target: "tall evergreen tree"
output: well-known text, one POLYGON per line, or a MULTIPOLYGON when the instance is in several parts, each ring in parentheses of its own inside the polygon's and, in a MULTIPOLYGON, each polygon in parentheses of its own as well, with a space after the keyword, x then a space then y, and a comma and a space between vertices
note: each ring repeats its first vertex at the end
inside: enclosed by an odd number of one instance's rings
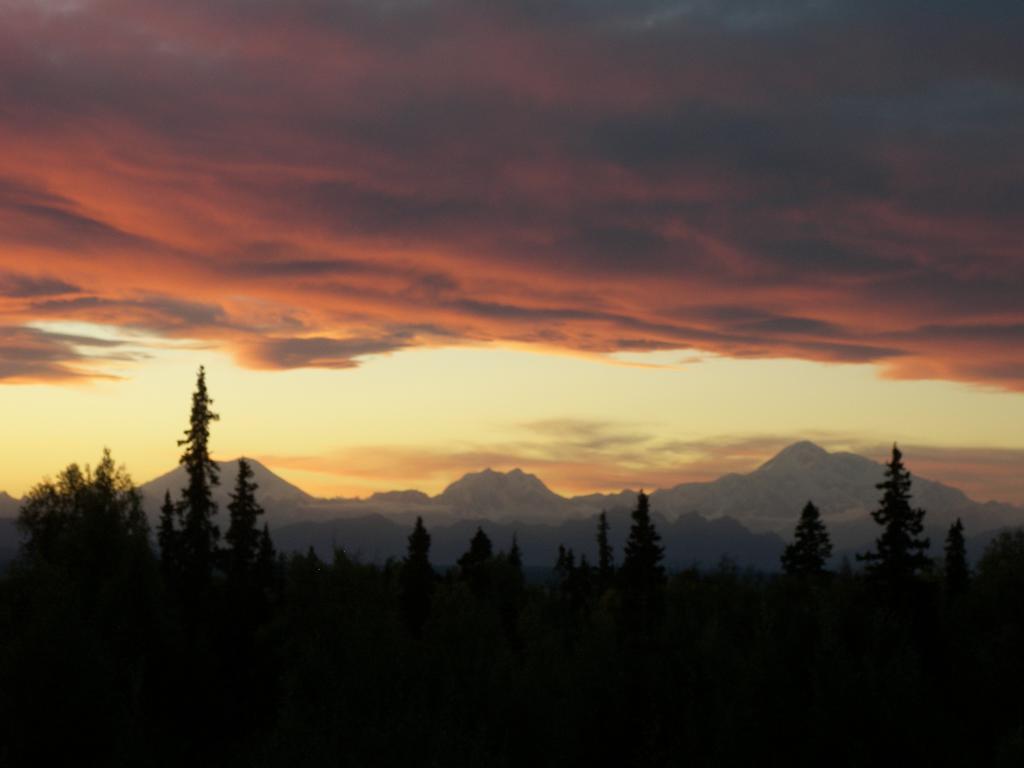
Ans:
POLYGON ((884 528, 882 534, 876 541, 876 549, 858 557, 868 563, 869 574, 879 582, 892 586, 904 585, 918 572, 931 564, 926 552, 930 540, 921 537, 925 511, 911 506, 911 476, 904 466, 900 449, 894 443, 891 460, 886 464, 885 480, 876 486, 883 494, 879 508, 872 512, 872 519, 884 528))
POLYGON ((559 544, 556 561, 553 571, 555 582, 559 592, 563 599, 567 599, 572 585, 573 577, 576 569, 575 560, 575 554, 571 548, 566 548, 563 544, 559 544))
POLYGON ((239 461, 235 488, 228 506, 230 514, 230 524, 225 540, 228 545, 225 557, 229 581, 250 583, 254 575, 260 546, 260 532, 257 526, 257 519, 264 511, 257 501, 255 493, 259 486, 253 481, 253 472, 250 464, 243 457, 239 461))
POLYGON ((614 576, 614 557, 612 548, 609 542, 609 526, 606 512, 602 511, 599 515, 597 536, 598 552, 598 589, 600 594, 606 591, 612 584, 614 576))
POLYGON ((514 647, 520 647, 521 639, 518 625, 520 612, 525 601, 526 594, 521 551, 518 542, 517 534, 513 533, 511 547, 507 553, 501 551, 494 561, 494 566, 491 571, 491 586, 506 639, 514 647))
POLYGON ((180 558, 180 534, 177 523, 180 518, 178 509, 172 501, 168 490, 161 508, 158 531, 158 539, 161 567, 165 580, 171 581, 177 578, 180 558))
POLYGON ((960 593, 966 588, 969 581, 969 569, 967 561, 964 534, 964 526, 958 517, 950 527, 945 542, 945 559, 944 568, 947 593, 951 595, 960 593))
POLYGON ((188 482, 182 493, 180 512, 182 518, 181 545, 181 563, 184 581, 190 598, 194 599, 210 582, 219 536, 219 530, 213 520, 218 508, 212 497, 212 486, 219 485, 219 468, 209 454, 210 425, 220 417, 211 410, 213 402, 207 391, 204 367, 199 367, 196 389, 193 395, 189 426, 178 445, 185 448, 180 460, 188 475, 188 482))
POLYGON ((554 576, 559 598, 567 613, 573 615, 577 614, 584 610, 589 602, 591 587, 592 570, 585 555, 581 556, 578 564, 573 550, 560 544, 554 571, 554 576))
POLYGON ((479 525, 470 543, 470 549, 458 560, 458 565, 465 570, 481 564, 491 559, 493 555, 493 549, 491 541, 479 525))
POLYGON ((508 564, 521 574, 522 572, 522 560, 521 551, 517 539, 517 534, 513 534, 512 544, 507 557, 508 564))
POLYGON ((815 576, 824 573, 826 563, 832 552, 832 546, 829 535, 816 506, 810 500, 804 508, 796 527, 794 541, 785 548, 781 558, 782 566, 785 573, 796 576, 815 576))
POLYGON ((269 592, 273 585, 276 559, 276 552, 269 531, 267 523, 264 523, 259 539, 256 568, 258 583, 265 593, 269 592))
POLYGON ((573 594, 576 604, 579 608, 589 613, 593 589, 594 573, 586 555, 582 553, 574 573, 573 594))
POLYGON ((429 559, 431 537, 423 524, 422 517, 417 517, 414 528, 408 539, 408 549, 400 575, 400 598, 403 617, 408 628, 414 636, 418 636, 429 615, 431 599, 434 587, 435 575, 429 559))
POLYGON ((632 524, 625 547, 623 562, 619 574, 623 590, 623 607, 628 629, 648 629, 660 614, 666 572, 661 564, 664 554, 660 539, 650 516, 648 496, 642 491, 638 494, 637 505, 632 514, 632 524))
POLYGON ((483 594, 487 590, 488 582, 488 568, 493 556, 493 549, 491 540, 479 526, 471 541, 469 550, 458 560, 461 578, 469 583, 478 596, 483 594))

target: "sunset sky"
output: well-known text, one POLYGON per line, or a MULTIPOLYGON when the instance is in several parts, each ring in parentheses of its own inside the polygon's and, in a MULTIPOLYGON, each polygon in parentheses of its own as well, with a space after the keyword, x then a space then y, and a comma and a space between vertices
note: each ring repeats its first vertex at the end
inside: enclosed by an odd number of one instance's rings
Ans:
POLYGON ((18 496, 71 461, 93 462, 107 445, 141 483, 175 466, 197 367, 204 364, 221 419, 212 438, 217 456, 252 455, 311 493, 348 496, 407 486, 435 492, 467 470, 524 468, 563 493, 668 485, 752 468, 790 441, 806 438, 880 458, 895 439, 905 446, 911 470, 962 487, 978 499, 1024 499, 1024 2, 957 2, 654 0, 0 0, 0 488, 18 496))

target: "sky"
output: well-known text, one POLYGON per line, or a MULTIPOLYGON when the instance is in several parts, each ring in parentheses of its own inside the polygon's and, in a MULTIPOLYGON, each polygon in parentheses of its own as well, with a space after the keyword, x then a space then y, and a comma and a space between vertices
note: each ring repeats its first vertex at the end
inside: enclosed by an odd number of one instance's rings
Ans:
POLYGON ((212 435, 217 456, 251 455, 315 494, 348 496, 407 486, 435 492, 466 471, 521 466, 563 493, 662 486, 752 469, 790 441, 804 438, 881 458, 898 439, 914 472, 961 486, 977 498, 1024 502, 1024 30, 1021 2, 654 0, 221 0, 0 0, 0 488, 17 495, 72 461, 95 461, 104 445, 142 482, 174 466, 197 367, 205 364, 221 421, 212 435))

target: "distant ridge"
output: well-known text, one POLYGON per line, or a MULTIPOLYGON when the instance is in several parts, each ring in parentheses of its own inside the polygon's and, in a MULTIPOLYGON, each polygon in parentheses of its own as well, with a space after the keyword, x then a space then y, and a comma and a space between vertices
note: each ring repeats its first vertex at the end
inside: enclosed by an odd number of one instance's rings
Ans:
POLYGON ((566 516, 568 500, 550 490, 540 479, 517 468, 506 473, 498 472, 489 468, 480 472, 467 474, 447 487, 435 500, 448 507, 459 516, 473 516, 491 519, 541 519, 566 516))
MULTIPOLYGON (((491 469, 468 473, 434 497, 413 489, 376 493, 366 499, 319 499, 281 478, 257 460, 249 459, 259 486, 257 495, 276 538, 287 546, 328 548, 338 544, 371 558, 400 556, 413 518, 421 515, 437 535, 438 556, 449 547, 463 547, 462 534, 480 524, 495 532, 497 546, 514 531, 521 531, 525 553, 544 563, 557 536, 586 552, 593 537, 593 518, 604 509, 624 529, 637 492, 597 493, 568 498, 555 493, 539 478, 520 469, 502 472, 491 469)), ((695 558, 705 562, 727 554, 742 564, 758 565, 772 560, 781 541, 788 540, 800 510, 809 499, 821 509, 838 551, 858 551, 871 543, 879 531, 867 514, 876 506, 883 467, 880 463, 850 452, 830 452, 807 440, 787 446, 748 474, 727 474, 711 482, 685 483, 651 493, 652 508, 676 552, 673 558, 695 558)), ((939 551, 946 526, 956 517, 963 517, 969 536, 984 542, 994 530, 1024 524, 1024 508, 997 502, 978 503, 958 489, 914 475, 914 502, 927 510, 926 525, 933 542, 933 553, 939 551)), ((180 467, 140 486, 150 521, 155 523, 166 490, 177 500, 187 477, 180 467)), ((221 461, 221 483, 213 493, 220 507, 219 524, 226 525, 226 509, 238 467, 238 460, 221 461)), ((10 521, 0 548, 11 544, 20 501, 0 491, 0 518, 10 521)))
MULTIPOLYGON (((254 479, 258 486, 257 495, 259 502, 268 512, 268 519, 273 525, 294 521, 288 517, 294 511, 300 510, 316 501, 314 497, 274 473, 257 460, 246 458, 253 471, 254 479)), ((166 492, 176 501, 180 498, 181 490, 187 483, 187 475, 183 466, 178 467, 140 486, 146 509, 151 521, 155 521, 166 492)), ((213 489, 213 496, 221 510, 226 511, 237 475, 239 459, 224 461, 218 460, 220 484, 213 489)))
POLYGON ((12 518, 17 516, 20 508, 20 500, 15 499, 5 492, 0 491, 0 518, 12 518))
MULTIPOLYGON (((729 518, 754 531, 774 532, 788 537, 801 507, 809 500, 813 500, 840 541, 860 541, 873 532, 868 515, 878 501, 875 484, 881 480, 884 467, 878 462, 850 452, 830 452, 810 441, 800 441, 786 447, 748 474, 729 474, 710 482, 684 483, 651 493, 652 508, 670 521, 692 512, 710 520, 729 518)), ((520 469, 503 472, 490 469, 468 473, 433 497, 414 489, 376 493, 366 499, 318 499, 282 479, 258 461, 250 460, 260 487, 258 494, 272 528, 296 522, 322 522, 338 518, 379 515, 405 523, 421 514, 428 522, 449 523, 465 519, 556 524, 566 520, 589 518, 603 510, 629 510, 635 501, 635 490, 564 498, 547 487, 541 479, 520 469)), ((999 502, 976 503, 960 490, 914 475, 914 502, 926 508, 930 526, 945 526, 956 516, 963 517, 970 530, 977 531, 1024 523, 1024 509, 999 502)), ((177 498, 186 478, 181 467, 141 486, 150 515, 155 519, 165 489, 177 498)), ((237 461, 221 462, 221 484, 214 494, 222 507, 226 504, 237 470, 237 461)))

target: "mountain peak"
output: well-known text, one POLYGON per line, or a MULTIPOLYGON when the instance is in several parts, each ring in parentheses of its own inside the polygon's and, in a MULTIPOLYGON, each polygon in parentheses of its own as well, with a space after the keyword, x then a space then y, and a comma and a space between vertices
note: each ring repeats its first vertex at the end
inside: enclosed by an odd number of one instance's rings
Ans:
POLYGON ((830 457, 830 453, 813 442, 804 440, 794 443, 786 447, 758 468, 757 472, 773 472, 803 470, 819 464, 830 457))
POLYGON ((527 510, 532 512, 550 511, 567 503, 565 499, 552 491, 537 477, 517 468, 505 473, 488 468, 478 472, 468 473, 445 489, 437 499, 462 514, 503 516, 527 510))
POLYGON ((0 491, 0 518, 16 517, 19 511, 21 502, 11 496, 7 492, 0 491))
MULTIPOLYGON (((253 479, 258 484, 257 498, 263 506, 273 508, 284 502, 290 505, 306 504, 314 500, 304 491, 280 477, 259 461, 245 457, 253 472, 253 479)), ((188 481, 186 469, 180 465, 172 470, 140 486, 147 509, 154 520, 165 494, 169 492, 173 498, 177 498, 188 481)), ((225 460, 217 459, 220 470, 220 484, 213 487, 213 496, 222 509, 226 509, 229 502, 229 497, 234 488, 240 459, 225 460)))
POLYGON ((456 486, 474 484, 487 484, 495 486, 515 484, 524 486, 528 486, 549 491, 543 481, 535 475, 525 472, 519 468, 515 468, 506 472, 500 471, 489 467, 480 471, 467 473, 463 477, 449 485, 445 492, 456 486))

